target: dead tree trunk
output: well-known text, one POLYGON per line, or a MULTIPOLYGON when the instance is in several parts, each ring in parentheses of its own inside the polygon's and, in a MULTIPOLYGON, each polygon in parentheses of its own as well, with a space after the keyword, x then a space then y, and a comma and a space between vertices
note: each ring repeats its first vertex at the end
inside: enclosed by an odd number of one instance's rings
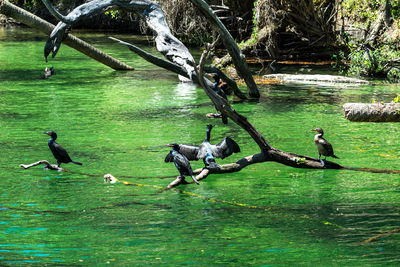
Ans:
POLYGON ((161 53, 169 60, 181 66, 190 77, 192 76, 194 59, 188 50, 171 32, 168 26, 163 12, 158 4, 146 0, 134 1, 104 0, 96 0, 80 5, 72 11, 66 16, 61 15, 48 0, 42 0, 45 5, 54 16, 61 21, 57 25, 51 34, 45 46, 45 58, 51 53, 54 58, 60 47, 62 39, 64 38, 68 25, 76 24, 79 20, 96 15, 111 7, 117 7, 140 14, 145 20, 147 24, 154 32, 156 36, 155 39, 157 49, 161 53))
POLYGON ((400 103, 373 103, 369 104, 359 103, 347 103, 343 105, 344 114, 347 119, 354 122, 400 122, 400 103))
MULTIPOLYGON (((68 33, 63 41, 67 45, 92 58, 116 70, 133 70, 134 68, 104 53, 98 49, 94 47, 80 39, 68 33)), ((16 6, 4 0, 0 0, 0 13, 13 18, 18 21, 26 25, 43 32, 46 34, 50 34, 55 27, 54 25, 28 12, 23 9, 16 6)))

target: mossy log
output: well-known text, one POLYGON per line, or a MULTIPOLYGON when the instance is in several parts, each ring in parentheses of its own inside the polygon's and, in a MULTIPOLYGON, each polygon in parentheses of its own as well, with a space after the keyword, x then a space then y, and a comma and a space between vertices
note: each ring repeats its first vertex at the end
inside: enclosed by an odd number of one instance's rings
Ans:
POLYGON ((344 114, 347 119, 354 122, 400 122, 400 113, 399 115, 400 107, 400 103, 369 103, 371 104, 363 103, 347 103, 343 105, 344 114))

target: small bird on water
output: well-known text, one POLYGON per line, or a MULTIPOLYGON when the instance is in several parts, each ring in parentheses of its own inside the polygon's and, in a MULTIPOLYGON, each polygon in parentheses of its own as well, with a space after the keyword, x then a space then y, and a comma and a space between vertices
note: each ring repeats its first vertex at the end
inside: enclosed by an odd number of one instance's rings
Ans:
POLYGON ((55 142, 57 138, 57 134, 53 131, 44 132, 44 134, 50 135, 50 139, 48 141, 48 145, 53 155, 56 158, 57 162, 59 168, 61 164, 62 163, 67 163, 71 162, 78 165, 82 165, 82 163, 71 160, 70 156, 67 152, 62 146, 55 142))
POLYGON ((310 131, 312 131, 318 132, 317 133, 314 137, 314 141, 319 153, 319 159, 323 167, 325 164, 326 158, 327 157, 339 158, 334 154, 334 153, 332 145, 326 140, 323 137, 324 133, 322 129, 323 128, 317 128, 310 131), (321 155, 326 157, 323 161, 322 159, 321 161, 321 155))
POLYGON ((190 163, 186 156, 180 153, 180 148, 179 144, 175 143, 171 143, 173 144, 167 144, 167 146, 171 147, 171 151, 170 152, 165 158, 165 162, 174 162, 175 165, 179 172, 181 177, 184 179, 184 176, 187 175, 191 176, 191 177, 196 184, 200 184, 199 183, 194 176, 193 173, 190 163))

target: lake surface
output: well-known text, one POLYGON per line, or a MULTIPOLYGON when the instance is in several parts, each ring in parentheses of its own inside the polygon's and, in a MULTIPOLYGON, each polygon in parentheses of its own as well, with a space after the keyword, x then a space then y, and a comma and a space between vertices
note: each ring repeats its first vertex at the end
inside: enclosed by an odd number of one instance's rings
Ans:
MULTIPOLYGON (((161 192, 178 172, 172 164, 163 163, 169 148, 163 145, 172 142, 198 144, 204 139, 206 124, 213 123, 212 141, 216 143, 230 135, 240 146, 243 151, 217 163, 229 163, 258 152, 257 146, 246 133, 230 121, 228 125, 206 118, 204 114, 215 111, 202 89, 194 85, 180 83, 176 76, 146 62, 125 48, 109 40, 102 34, 77 34, 82 38, 136 68, 133 72, 116 72, 63 45, 56 58, 45 64, 43 57, 43 47, 47 36, 26 29, 10 30, 0 29, 0 264, 21 266, 68 265, 103 266, 110 264, 120 266, 167 265, 218 266, 271 266, 276 265, 355 266, 400 265, 400 233, 388 233, 400 228, 400 175, 382 174, 341 170, 307 170, 291 168, 277 163, 263 163, 250 166, 237 173, 211 175, 197 186, 192 184, 161 192), (39 166, 25 170, 18 166, 45 159, 56 163, 47 145, 48 136, 42 133, 54 129, 58 134, 57 141, 67 149, 71 157, 84 165, 64 164, 71 172, 50 171, 39 166), (107 172, 133 185, 105 184, 102 177, 107 172), (45 67, 55 66, 55 75, 44 81, 39 78, 45 67), (374 242, 362 242, 377 236, 374 242)), ((274 147, 282 150, 317 157, 311 129, 321 126, 340 159, 334 160, 345 166, 399 169, 399 123, 356 123, 347 121, 343 116, 342 105, 347 102, 391 101, 399 92, 399 86, 376 82, 371 85, 356 86, 278 85, 259 86, 262 97, 258 100, 232 104, 234 108, 247 117, 274 147)), ((138 44, 147 50, 156 53, 148 38, 142 37, 112 35, 126 41, 138 44)), ((300 70, 308 73, 315 71, 310 65, 300 70)), ((193 168, 203 167, 200 161, 192 164, 193 168)))

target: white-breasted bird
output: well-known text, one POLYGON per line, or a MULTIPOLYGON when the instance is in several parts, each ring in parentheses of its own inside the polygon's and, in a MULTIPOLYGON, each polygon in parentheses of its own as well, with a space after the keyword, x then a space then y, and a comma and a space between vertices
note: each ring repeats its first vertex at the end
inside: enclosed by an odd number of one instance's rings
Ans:
POLYGON ((339 158, 334 154, 334 153, 332 145, 325 139, 323 137, 324 133, 322 129, 323 128, 317 128, 310 131, 312 131, 318 132, 317 133, 314 137, 314 141, 319 153, 319 160, 324 167, 326 158, 327 157, 339 158), (321 155, 326 157, 323 159, 325 160, 321 160, 321 155))

